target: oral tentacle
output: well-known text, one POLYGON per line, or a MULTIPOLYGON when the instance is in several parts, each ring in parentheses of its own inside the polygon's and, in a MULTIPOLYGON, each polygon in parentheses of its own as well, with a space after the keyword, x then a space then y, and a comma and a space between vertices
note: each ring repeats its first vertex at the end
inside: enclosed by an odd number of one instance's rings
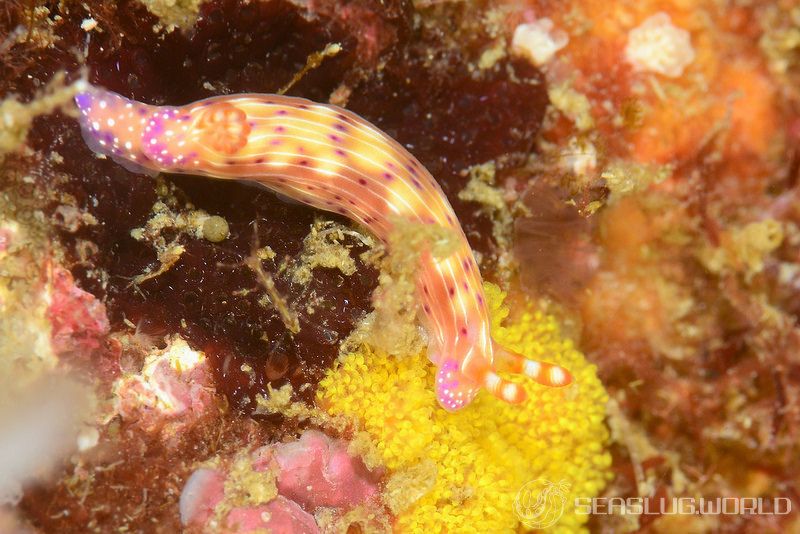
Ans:
POLYGON ((570 372, 565 368, 561 366, 541 361, 526 358, 510 350, 496 344, 495 353, 497 357, 498 367, 503 367, 510 372, 517 374, 522 374, 530 378, 539 384, 550 387, 563 387, 573 383, 573 378, 570 372))

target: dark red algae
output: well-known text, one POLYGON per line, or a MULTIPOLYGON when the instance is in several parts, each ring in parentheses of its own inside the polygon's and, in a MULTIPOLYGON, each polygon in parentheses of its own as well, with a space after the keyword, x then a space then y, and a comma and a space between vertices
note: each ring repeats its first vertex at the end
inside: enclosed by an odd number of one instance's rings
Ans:
MULTIPOLYGON (((456 195, 466 182, 462 172, 468 166, 499 158, 511 165, 530 150, 548 99, 540 73, 528 66, 502 62, 484 73, 469 66, 481 44, 480 34, 463 43, 444 42, 435 23, 453 15, 440 9, 422 14, 426 23, 415 25, 411 3, 358 1, 339 11, 335 4, 317 3, 314 14, 282 0, 267 2, 214 1, 203 4, 196 26, 187 32, 152 33, 157 20, 136 2, 49 5, 52 30, 60 39, 56 47, 37 49, 23 42, 7 52, 13 60, 2 67, 2 95, 15 92, 28 98, 59 69, 78 72, 77 50, 89 45, 85 64, 92 82, 134 98, 156 104, 182 104, 216 94, 279 91, 305 64, 308 57, 333 42, 341 43, 343 51, 307 74, 288 93, 324 102, 335 91, 349 95, 346 105, 397 138, 429 168, 450 198, 474 247, 491 258, 494 245, 488 219, 474 203, 460 201, 456 195), (105 31, 88 34, 79 28, 82 18, 93 15, 105 31)), ((71 257, 73 273, 82 287, 102 298, 117 329, 124 319, 161 333, 179 333, 214 360, 218 390, 228 396, 232 405, 251 410, 254 394, 266 390, 265 365, 270 357, 289 363, 285 373, 272 385, 316 383, 337 354, 339 344, 371 307, 370 298, 378 272, 356 259, 357 273, 345 277, 336 269, 315 268, 309 287, 298 287, 286 273, 277 272, 280 258, 297 259, 315 216, 347 222, 306 207, 283 202, 270 193, 240 184, 187 176, 169 176, 165 179, 179 188, 179 198, 228 221, 232 236, 220 244, 180 237, 186 251, 168 271, 134 286, 130 280, 158 264, 153 248, 130 237, 131 229, 145 225, 156 197, 154 179, 129 172, 113 162, 95 158, 83 142, 74 119, 55 115, 37 119, 29 137, 29 146, 43 153, 54 151, 64 156, 51 170, 62 179, 46 186, 74 197, 77 208, 92 214, 100 223, 57 236, 71 257), (263 261, 263 268, 274 277, 277 289, 299 314, 301 330, 291 335, 276 312, 259 304, 258 282, 248 267, 220 267, 240 262, 249 254, 257 225, 259 242, 276 251, 276 261, 263 261), (88 240, 100 250, 87 261, 78 261, 78 249, 88 240), (324 304, 307 315, 305 303, 311 297, 324 304), (254 384, 240 368, 246 363, 256 370, 254 384)), ((354 259, 364 247, 352 241, 354 259)), ((311 400, 315 388, 305 388, 304 399, 311 400)))

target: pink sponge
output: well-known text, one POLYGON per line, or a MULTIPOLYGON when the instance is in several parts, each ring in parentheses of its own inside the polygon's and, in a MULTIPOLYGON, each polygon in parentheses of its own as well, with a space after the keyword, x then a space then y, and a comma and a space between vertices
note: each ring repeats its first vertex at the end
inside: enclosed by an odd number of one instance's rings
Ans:
POLYGON ((253 507, 242 507, 232 509, 227 516, 226 523, 231 532, 244 533, 256 531, 266 531, 276 534, 318 534, 320 531, 313 517, 302 509, 298 504, 282 496, 278 496, 267 504, 253 507))
POLYGON ((275 445, 263 448, 257 454, 261 457, 255 461, 255 470, 264 470, 273 460, 279 467, 278 488, 280 493, 303 505, 306 509, 313 510, 319 507, 350 507, 370 499, 378 493, 378 482, 379 474, 368 471, 361 459, 348 454, 346 441, 333 439, 321 432, 314 430, 308 430, 295 442, 275 445))

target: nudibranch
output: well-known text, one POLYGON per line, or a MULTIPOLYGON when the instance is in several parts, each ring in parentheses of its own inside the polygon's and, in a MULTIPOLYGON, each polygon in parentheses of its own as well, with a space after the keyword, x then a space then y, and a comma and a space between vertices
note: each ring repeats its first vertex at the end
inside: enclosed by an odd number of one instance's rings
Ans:
POLYGON ((341 108, 299 98, 267 94, 243 94, 215 97, 181 106, 156 106, 144 104, 88 84, 75 96, 84 138, 92 150, 109 156, 130 170, 152 175, 162 172, 251 181, 313 207, 344 215, 364 225, 385 243, 397 221, 444 226, 458 235, 458 248, 446 257, 436 257, 428 251, 421 255, 417 283, 421 316, 429 335, 429 358, 437 366, 436 395, 442 407, 453 412, 467 405, 482 387, 506 402, 519 403, 527 397, 522 387, 497 375, 498 370, 521 373, 548 387, 566 386, 573 380, 569 372, 560 366, 527 359, 493 342, 480 271, 453 209, 431 174, 400 144, 357 115, 341 108))

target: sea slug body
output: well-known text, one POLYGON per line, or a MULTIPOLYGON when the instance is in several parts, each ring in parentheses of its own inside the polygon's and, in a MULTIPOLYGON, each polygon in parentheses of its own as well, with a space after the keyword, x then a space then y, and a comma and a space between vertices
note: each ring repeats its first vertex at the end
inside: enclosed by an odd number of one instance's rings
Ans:
POLYGON ((131 170, 153 174, 160 172, 179 173, 252 181, 316 208, 339 213, 361 223, 386 243, 395 221, 440 225, 455 232, 459 237, 457 250, 444 258, 425 253, 418 268, 418 296, 429 335, 429 357, 437 367, 436 392, 440 404, 451 412, 467 406, 482 386, 504 401, 517 404, 526 398, 524 389, 496 374, 500 369, 525 375, 542 384, 555 387, 569 384, 573 380, 566 368, 527 359, 493 342, 479 269, 452 207, 431 174, 402 146, 362 118, 346 110, 293 97, 264 94, 245 94, 216 97, 178 107, 146 105, 88 84, 76 97, 84 139, 93 150, 109 156, 131 170))

